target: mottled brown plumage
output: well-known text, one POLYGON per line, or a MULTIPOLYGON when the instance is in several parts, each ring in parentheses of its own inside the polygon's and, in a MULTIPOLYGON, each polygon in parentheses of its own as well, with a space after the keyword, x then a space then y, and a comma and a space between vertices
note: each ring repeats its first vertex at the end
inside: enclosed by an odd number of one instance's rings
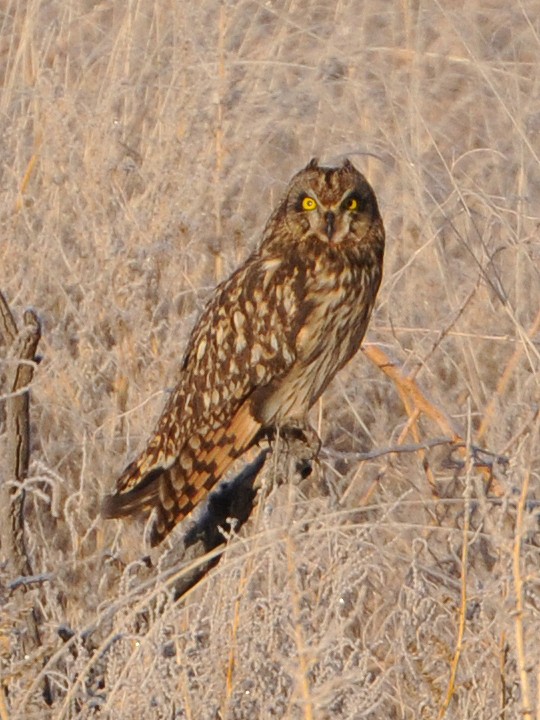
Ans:
POLYGON ((151 545, 156 544, 205 497, 231 464, 266 430, 305 423, 308 411, 340 368, 356 353, 364 336, 381 279, 384 244, 384 230, 373 189, 348 160, 339 168, 320 167, 314 159, 292 179, 284 197, 268 221, 259 247, 231 277, 217 287, 191 334, 176 386, 146 447, 119 477, 115 494, 106 497, 102 511, 106 517, 121 517, 142 509, 155 508, 156 515, 151 534, 151 545))

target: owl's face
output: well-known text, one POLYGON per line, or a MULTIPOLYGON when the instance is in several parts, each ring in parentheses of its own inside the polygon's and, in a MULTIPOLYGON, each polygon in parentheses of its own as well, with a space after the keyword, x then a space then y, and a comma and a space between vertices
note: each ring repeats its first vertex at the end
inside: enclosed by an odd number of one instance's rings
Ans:
POLYGON ((323 241, 337 245, 346 240, 357 242, 362 240, 368 233, 373 224, 381 222, 376 199, 373 190, 362 174, 347 160, 341 167, 333 168, 320 167, 314 159, 292 179, 285 198, 277 213, 285 220, 290 232, 298 239, 315 236, 323 241))

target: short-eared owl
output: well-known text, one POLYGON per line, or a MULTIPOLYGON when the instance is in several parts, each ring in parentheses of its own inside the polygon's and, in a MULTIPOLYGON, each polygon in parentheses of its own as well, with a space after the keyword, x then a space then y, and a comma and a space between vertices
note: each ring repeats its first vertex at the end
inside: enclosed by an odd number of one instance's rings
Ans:
POLYGON ((266 431, 307 423, 306 415, 334 376, 358 350, 366 330, 381 279, 384 245, 384 230, 374 192, 362 174, 347 160, 341 167, 320 167, 315 159, 292 178, 284 196, 267 223, 260 245, 238 270, 216 288, 190 336, 177 383, 146 447, 117 480, 116 492, 104 500, 103 513, 106 517, 122 517, 142 509, 155 509, 155 519, 149 540, 155 545, 202 500, 235 460, 266 431))

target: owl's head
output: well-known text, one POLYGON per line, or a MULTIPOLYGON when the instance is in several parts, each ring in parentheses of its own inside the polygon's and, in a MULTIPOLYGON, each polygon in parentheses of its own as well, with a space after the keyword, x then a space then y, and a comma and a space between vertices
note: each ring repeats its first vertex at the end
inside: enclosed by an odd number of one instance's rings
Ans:
POLYGON ((339 167, 327 167, 319 166, 317 159, 312 159, 307 166, 293 177, 281 203, 274 213, 268 224, 265 238, 270 241, 270 233, 274 233, 285 225, 288 231, 297 240, 314 236, 322 241, 338 245, 344 242, 358 242, 368 238, 375 229, 379 236, 382 232, 382 222, 374 192, 364 176, 347 160, 339 167))

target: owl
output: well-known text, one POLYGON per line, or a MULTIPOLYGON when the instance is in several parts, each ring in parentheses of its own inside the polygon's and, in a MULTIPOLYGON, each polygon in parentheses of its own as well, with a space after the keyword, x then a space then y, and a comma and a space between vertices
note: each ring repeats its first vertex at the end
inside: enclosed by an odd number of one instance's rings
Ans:
POLYGON ((235 460, 266 434, 293 428, 308 428, 307 413, 339 370, 355 355, 365 334, 381 280, 385 234, 375 195, 366 179, 347 159, 340 167, 322 167, 315 158, 293 177, 280 203, 269 218, 257 248, 227 280, 217 286, 190 335, 176 384, 145 448, 118 478, 115 493, 105 498, 102 511, 105 517, 124 517, 141 510, 154 510, 150 534, 151 545, 155 546, 202 501, 235 460))

